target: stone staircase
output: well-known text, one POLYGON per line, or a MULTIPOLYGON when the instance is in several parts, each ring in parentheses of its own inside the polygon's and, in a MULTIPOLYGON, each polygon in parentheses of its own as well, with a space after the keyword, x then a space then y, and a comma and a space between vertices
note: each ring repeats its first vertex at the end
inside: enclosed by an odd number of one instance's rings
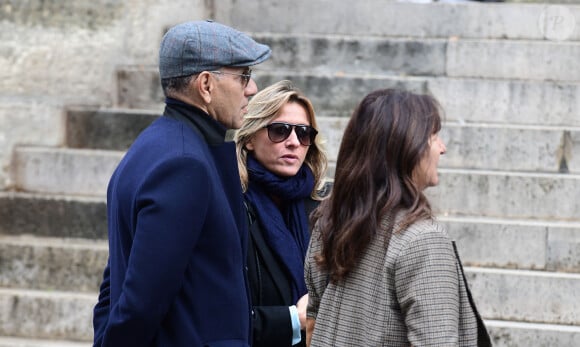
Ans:
MULTIPOLYGON (((440 186, 428 192, 439 217, 456 240, 476 302, 489 327, 495 346, 580 346, 580 65, 580 6, 559 6, 467 3, 447 4, 419 4, 372 0, 357 3, 325 0, 264 1, 260 0, 212 2, 211 14, 216 20, 234 26, 271 45, 274 57, 256 69, 256 82, 262 87, 284 78, 292 79, 313 101, 331 161, 330 178, 343 129, 354 106, 371 90, 393 86, 435 94, 447 112, 442 135, 449 151, 441 158, 440 186)), ((64 147, 18 146, 11 161, 15 190, 0 192, 0 337, 0 347, 90 346, 92 338, 92 307, 96 301, 102 270, 107 258, 105 192, 110 174, 136 135, 160 114, 163 99, 154 58, 149 64, 118 65, 115 108, 69 107, 65 117, 66 131, 64 147)))

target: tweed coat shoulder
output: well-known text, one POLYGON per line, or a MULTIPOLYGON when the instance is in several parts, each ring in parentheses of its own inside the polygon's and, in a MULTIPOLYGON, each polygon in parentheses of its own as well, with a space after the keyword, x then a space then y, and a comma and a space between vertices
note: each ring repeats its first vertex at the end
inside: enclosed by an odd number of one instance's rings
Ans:
POLYGON ((383 220, 380 231, 361 257, 358 265, 345 280, 327 286, 327 276, 315 263, 313 257, 321 251, 318 227, 313 231, 305 265, 305 274, 309 295, 308 317, 316 320, 311 347, 324 346, 410 346, 477 346, 478 331, 476 314, 469 301, 466 284, 463 280, 461 265, 455 254, 452 242, 444 228, 433 220, 425 220, 414 223, 405 230, 392 236, 386 249, 385 244, 387 220, 383 220))

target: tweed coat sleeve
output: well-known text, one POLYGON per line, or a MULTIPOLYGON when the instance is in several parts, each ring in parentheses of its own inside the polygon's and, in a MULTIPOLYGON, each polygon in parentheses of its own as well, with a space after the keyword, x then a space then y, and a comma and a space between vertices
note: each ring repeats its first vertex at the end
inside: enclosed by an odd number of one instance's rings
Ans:
POLYGON ((309 302, 307 308, 307 317, 310 318, 316 319, 320 302, 327 284, 327 277, 326 272, 322 271, 316 263, 314 257, 321 252, 320 234, 319 229, 316 225, 312 233, 305 261, 305 280, 309 296, 309 302))
POLYGON ((414 236, 400 251, 395 266, 395 278, 396 294, 407 329, 409 342, 414 346, 457 346, 459 342, 459 317, 460 313, 459 280, 453 248, 451 241, 443 229, 436 223, 427 222, 422 231, 414 236))

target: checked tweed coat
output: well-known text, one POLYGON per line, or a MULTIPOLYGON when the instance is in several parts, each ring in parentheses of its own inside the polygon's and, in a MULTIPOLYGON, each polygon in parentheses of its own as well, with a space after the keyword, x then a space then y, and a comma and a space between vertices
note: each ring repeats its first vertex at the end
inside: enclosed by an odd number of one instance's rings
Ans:
MULTIPOLYGON (((407 346, 478 346, 478 312, 470 302, 467 285, 464 279, 462 269, 453 244, 443 227, 432 220, 424 220, 415 223, 402 232, 392 235, 387 250, 385 246, 385 230, 379 232, 360 259, 359 264, 346 279, 336 284, 329 283, 327 288, 327 275, 319 269, 313 258, 321 250, 318 229, 313 232, 305 266, 305 275, 309 293, 308 317, 316 320, 310 347, 345 346, 386 346, 390 347, 407 346)), ((386 229, 387 220, 383 220, 381 228, 386 229)), ((488 336, 482 324, 483 334, 488 336)))

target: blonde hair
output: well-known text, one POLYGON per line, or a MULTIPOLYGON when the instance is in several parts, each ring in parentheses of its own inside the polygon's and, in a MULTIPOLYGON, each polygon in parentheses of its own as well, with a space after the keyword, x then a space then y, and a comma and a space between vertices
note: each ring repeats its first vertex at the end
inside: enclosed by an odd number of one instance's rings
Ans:
MULTIPOLYGON (((245 146, 259 130, 270 123, 279 113, 283 106, 289 103, 294 102, 298 103, 304 107, 309 118, 310 126, 318 130, 314 109, 312 104, 306 96, 288 80, 283 80, 273 84, 254 95, 250 101, 248 107, 248 111, 244 118, 242 125, 236 132, 234 138, 236 145, 237 156, 239 172, 243 191, 247 191, 249 180, 247 166, 247 159, 248 151, 245 146)), ((317 191, 323 187, 327 166, 327 158, 321 142, 320 136, 317 136, 313 144, 309 146, 304 163, 312 170, 315 181, 315 185, 311 197, 315 199, 320 199, 317 191)))

